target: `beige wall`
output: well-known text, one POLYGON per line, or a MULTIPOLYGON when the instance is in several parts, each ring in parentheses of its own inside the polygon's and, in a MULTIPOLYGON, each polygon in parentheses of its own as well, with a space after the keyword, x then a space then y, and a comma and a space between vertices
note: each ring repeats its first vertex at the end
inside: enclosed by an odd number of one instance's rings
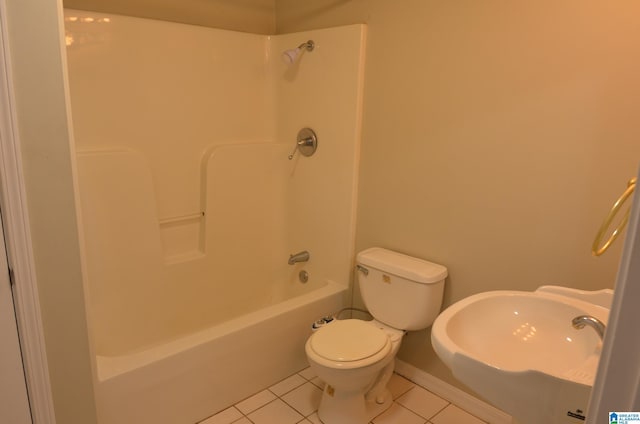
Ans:
POLYGON ((264 34, 273 34, 275 29, 275 0, 134 0, 64 0, 64 7, 68 8, 117 14, 191 24, 231 30, 264 34))
MULTIPOLYGON (((361 22, 368 24, 364 114, 356 250, 379 245, 444 264, 450 271, 445 294, 445 306, 474 293, 496 289, 530 290, 551 283, 593 290, 613 285, 622 242, 600 259, 590 256, 591 241, 608 209, 636 171, 640 158, 640 127, 635 111, 640 110, 640 60, 635 53, 640 50, 639 3, 619 2, 615 8, 604 2, 565 1, 551 2, 380 0, 277 0, 277 33, 361 22)), ((407 335, 399 357, 449 382, 456 383, 431 349, 428 330, 407 335)))
POLYGON ((63 72, 63 62, 59 27, 61 10, 56 0, 8 0, 7 5, 8 29, 19 133, 39 295, 56 419, 57 423, 76 423, 91 424, 96 422, 91 369, 80 261, 80 255, 74 202, 73 185, 63 72))

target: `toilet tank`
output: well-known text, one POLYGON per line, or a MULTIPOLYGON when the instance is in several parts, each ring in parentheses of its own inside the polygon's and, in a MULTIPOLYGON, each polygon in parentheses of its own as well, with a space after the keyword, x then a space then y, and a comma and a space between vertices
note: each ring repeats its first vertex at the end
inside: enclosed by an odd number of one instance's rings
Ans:
POLYGON ((364 303, 374 318, 394 328, 410 331, 424 329, 431 325, 441 310, 444 287, 444 282, 447 275, 447 268, 441 265, 378 247, 374 247, 358 253, 356 260, 358 267, 357 278, 364 303))

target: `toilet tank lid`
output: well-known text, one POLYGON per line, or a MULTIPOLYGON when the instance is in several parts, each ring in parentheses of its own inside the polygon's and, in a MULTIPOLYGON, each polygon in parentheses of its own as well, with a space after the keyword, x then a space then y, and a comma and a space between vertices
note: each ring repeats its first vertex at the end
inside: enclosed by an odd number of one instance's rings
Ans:
POLYGON ((372 247, 357 254, 357 262, 362 265, 371 267, 397 276, 403 278, 424 284, 435 283, 445 279, 448 274, 447 268, 441 265, 417 258, 406 255, 379 247, 372 247))

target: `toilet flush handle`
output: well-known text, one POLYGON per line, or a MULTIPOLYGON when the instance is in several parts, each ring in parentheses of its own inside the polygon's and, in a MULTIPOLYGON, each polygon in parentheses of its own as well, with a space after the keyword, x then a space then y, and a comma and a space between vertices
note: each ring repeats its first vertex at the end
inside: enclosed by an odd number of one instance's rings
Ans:
POLYGON ((361 272, 366 276, 368 276, 369 270, 365 267, 359 264, 357 264, 356 267, 357 270, 361 272))

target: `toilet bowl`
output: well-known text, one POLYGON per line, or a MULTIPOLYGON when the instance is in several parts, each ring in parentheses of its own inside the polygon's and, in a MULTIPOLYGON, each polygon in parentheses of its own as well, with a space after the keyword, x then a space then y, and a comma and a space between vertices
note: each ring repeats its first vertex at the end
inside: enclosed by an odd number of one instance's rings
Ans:
POLYGON ((393 372, 395 360, 402 338, 406 331, 424 329, 431 325, 441 308, 444 285, 447 269, 443 266, 381 248, 371 248, 359 253, 357 257, 358 282, 363 300, 374 319, 370 322, 356 319, 335 320, 313 333, 306 342, 305 349, 310 366, 322 381, 326 383, 318 410, 318 415, 323 424, 366 424, 393 404, 391 396, 386 386, 393 372))
POLYGON ((365 321, 354 319, 336 320, 317 331, 307 341, 305 348, 309 364, 320 379, 326 383, 318 412, 319 417, 324 423, 335 424, 365 424, 389 407, 392 401, 386 385, 393 371, 394 360, 405 331, 391 328, 375 320, 365 321))

